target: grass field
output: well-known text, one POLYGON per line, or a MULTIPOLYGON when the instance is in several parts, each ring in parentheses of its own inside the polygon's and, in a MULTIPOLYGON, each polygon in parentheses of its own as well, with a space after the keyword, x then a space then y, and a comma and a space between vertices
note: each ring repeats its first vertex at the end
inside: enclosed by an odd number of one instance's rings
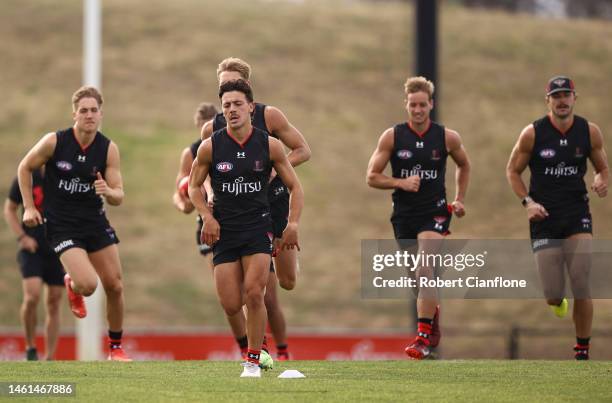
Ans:
POLYGON ((539 402, 592 401, 608 401, 612 395, 612 363, 560 361, 408 361, 344 362, 297 361, 277 363, 274 369, 263 374, 262 379, 239 379, 241 368, 236 362, 184 361, 180 362, 94 363, 51 362, 25 363, 0 363, 0 382, 63 382, 76 384, 76 396, 79 401, 213 401, 217 402, 258 401, 272 402, 299 401, 318 402, 395 401, 513 401, 539 402), (276 379, 284 369, 297 369, 306 375, 306 379, 276 379))

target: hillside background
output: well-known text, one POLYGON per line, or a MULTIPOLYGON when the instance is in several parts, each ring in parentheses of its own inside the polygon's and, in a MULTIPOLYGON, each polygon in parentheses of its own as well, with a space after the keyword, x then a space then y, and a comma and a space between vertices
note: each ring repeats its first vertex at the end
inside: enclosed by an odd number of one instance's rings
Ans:
MULTIPOLYGON (((381 132, 406 117, 403 108, 403 81, 413 73, 413 10, 410 4, 333 1, 284 2, 259 0, 230 3, 216 0, 134 1, 105 0, 103 12, 103 91, 105 98, 103 131, 120 146, 126 201, 120 208, 109 208, 110 219, 119 234, 127 301, 126 328, 184 326, 224 326, 224 318, 216 300, 210 272, 194 247, 195 217, 180 214, 170 204, 180 151, 198 136, 191 119, 197 103, 216 100, 216 65, 228 55, 246 59, 255 70, 252 79, 256 99, 280 107, 308 139, 314 157, 297 170, 306 191, 306 206, 301 223, 301 271, 297 289, 281 296, 290 328, 387 330, 408 328, 409 310, 405 301, 365 300, 360 297, 360 239, 391 238, 390 194, 365 186, 366 164, 381 132)), ((505 181, 505 163, 521 128, 545 113, 544 86, 549 77, 561 73, 574 77, 579 95, 576 111, 601 125, 609 152, 612 148, 612 116, 609 101, 612 71, 612 40, 612 25, 603 21, 538 19, 527 15, 475 10, 448 4, 441 6, 440 91, 437 105, 441 122, 461 133, 474 167, 466 207, 469 215, 452 223, 453 238, 527 238, 526 215, 505 181)), ((5 196, 21 157, 44 133, 71 125, 70 95, 82 82, 81 1, 61 2, 46 0, 3 0, 0 4, 0 89, 0 193, 5 196)), ((464 349, 466 341, 457 330, 505 329, 515 324, 562 328, 560 347, 573 343, 571 321, 555 321, 543 301, 452 301, 443 301, 443 323, 457 343, 447 343, 448 354, 475 356, 482 352, 464 349)), ((13 236, 4 221, 0 225, 0 326, 17 326, 21 291, 13 236)), ((612 204, 610 199, 592 199, 596 238, 612 239, 612 204)), ((609 329, 612 322, 612 303, 596 300, 595 327, 609 329)), ((453 197, 453 168, 447 174, 449 197, 453 197)), ((74 325, 67 308, 62 319, 66 329, 74 325)), ((598 352, 612 355, 611 348, 600 343, 598 352)))

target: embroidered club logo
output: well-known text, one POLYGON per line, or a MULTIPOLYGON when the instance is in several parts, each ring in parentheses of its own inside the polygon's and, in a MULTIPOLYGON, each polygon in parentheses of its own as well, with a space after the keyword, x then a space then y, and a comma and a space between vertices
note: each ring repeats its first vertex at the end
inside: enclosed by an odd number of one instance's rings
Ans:
POLYGON ((582 158, 584 155, 580 147, 576 147, 575 157, 578 158, 582 158))
POLYGON ((540 151, 539 155, 543 158, 547 159, 552 158, 556 155, 556 154, 555 150, 551 149, 545 149, 541 151, 540 151))
POLYGON ((72 165, 69 162, 65 161, 58 161, 56 164, 57 168, 63 171, 69 171, 72 169, 72 165))
POLYGON ((264 170, 263 161, 259 160, 256 160, 254 166, 253 170, 257 172, 260 172, 264 170))
POLYGON ((435 149, 431 151, 433 152, 432 153, 431 160, 436 161, 440 160, 440 154, 439 150, 435 149))
POLYGON ((221 162, 216 165, 216 167, 217 171, 222 172, 228 172, 232 170, 233 168, 233 164, 229 162, 221 162))
POLYGON ((564 79, 558 79, 553 81, 553 83, 558 87, 564 87, 566 82, 566 80, 564 79))
POLYGON ((402 150, 398 150, 396 155, 397 155, 398 158, 404 160, 411 158, 413 154, 412 153, 410 150, 406 150, 404 149, 402 150))

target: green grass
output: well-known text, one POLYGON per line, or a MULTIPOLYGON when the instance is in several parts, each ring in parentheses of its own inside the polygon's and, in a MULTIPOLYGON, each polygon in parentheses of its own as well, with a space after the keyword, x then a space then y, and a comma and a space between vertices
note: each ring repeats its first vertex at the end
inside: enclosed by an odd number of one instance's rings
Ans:
POLYGON ((183 361, 179 362, 156 362, 114 363, 104 362, 0 363, 0 381, 31 382, 63 382, 76 384, 76 395, 79 401, 213 401, 217 402, 256 401, 275 402, 298 401, 318 402, 389 401, 496 401, 500 402, 533 401, 606 401, 612 393, 612 363, 559 361, 428 361, 341 362, 296 361, 279 364, 272 370, 264 373, 262 379, 240 379, 241 366, 234 362, 183 361), (297 369, 306 375, 306 379, 277 379, 283 369, 297 369))

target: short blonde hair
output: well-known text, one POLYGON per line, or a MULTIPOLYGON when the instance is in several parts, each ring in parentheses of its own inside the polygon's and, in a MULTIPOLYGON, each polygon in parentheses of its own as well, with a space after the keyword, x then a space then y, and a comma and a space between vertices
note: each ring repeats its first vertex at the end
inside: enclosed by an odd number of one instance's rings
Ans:
POLYGON ((98 89, 92 86, 83 86, 73 93, 72 98, 73 110, 77 110, 77 106, 81 99, 86 98, 94 98, 97 102, 99 107, 101 107, 103 103, 103 99, 102 95, 98 89))
POLYGON ((218 66, 217 73, 217 78, 223 72, 227 71, 234 72, 238 72, 244 80, 249 80, 251 73, 251 68, 249 64, 242 60, 238 58, 231 57, 223 60, 218 66))
POLYGON ((404 91, 406 96, 412 93, 420 92, 424 92, 428 94, 429 100, 431 100, 433 96, 435 87, 433 83, 425 78, 426 77, 418 76, 416 77, 409 77, 406 81, 404 85, 404 91))
POLYGON ((215 116, 218 112, 216 106, 211 103, 205 102, 201 102, 203 103, 199 104, 194 115, 194 123, 196 127, 201 128, 204 124, 215 116))

